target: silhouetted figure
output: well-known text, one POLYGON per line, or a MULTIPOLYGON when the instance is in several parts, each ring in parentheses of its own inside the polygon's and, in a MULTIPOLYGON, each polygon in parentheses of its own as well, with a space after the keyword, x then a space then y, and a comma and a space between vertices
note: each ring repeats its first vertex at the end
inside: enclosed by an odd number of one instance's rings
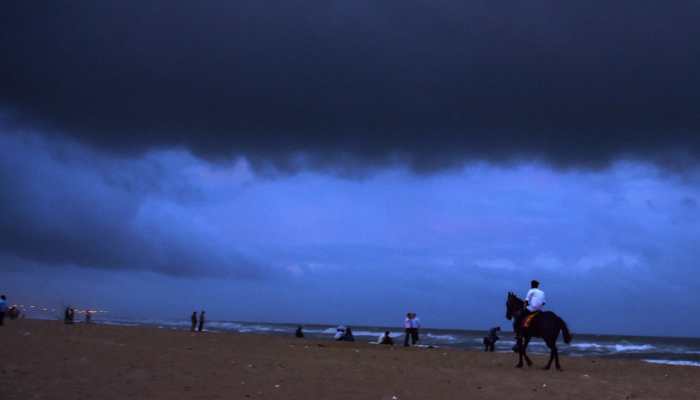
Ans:
POLYGON ((347 327, 344 334, 341 339, 342 341, 346 341, 353 342, 355 341, 352 331, 350 327, 347 327))
POLYGON ((491 352, 495 351, 495 344, 500 338, 496 335, 502 329, 499 327, 495 327, 490 329, 487 336, 483 338, 483 343, 485 347, 484 350, 486 352, 491 352))
POLYGON ((409 346, 409 339, 412 345, 416 345, 419 340, 419 333, 420 323, 415 313, 407 313, 406 318, 404 322, 405 333, 404 344, 405 348, 409 346))
POLYGON ((85 313, 85 323, 87 324, 91 324, 92 320, 92 315, 90 310, 86 310, 85 313))
POLYGON ((64 315, 64 323, 67 324, 73 324, 74 322, 74 309, 70 307, 66 307, 64 315))
POLYGON ((416 313, 412 313, 411 323, 412 329, 411 333, 413 345, 416 345, 419 341, 419 330, 421 326, 419 318, 418 318, 416 313))
POLYGON ((303 329, 301 325, 299 325, 296 330, 295 335, 298 338, 304 338, 303 329))
POLYGON ((195 311, 194 310, 191 316, 191 331, 194 332, 197 326, 197 312, 195 311))
POLYGON ((394 343, 393 339, 390 335, 390 331, 385 331, 385 333, 380 337, 379 344, 389 345, 393 345, 394 343))
POLYGON ((198 331, 200 332, 204 331, 203 330, 205 319, 205 311, 201 311, 200 313, 199 320, 198 331))
POLYGON ((7 313, 8 308, 7 304, 6 297, 5 295, 1 295, 0 298, 0 325, 1 327, 4 323, 5 314, 7 313))

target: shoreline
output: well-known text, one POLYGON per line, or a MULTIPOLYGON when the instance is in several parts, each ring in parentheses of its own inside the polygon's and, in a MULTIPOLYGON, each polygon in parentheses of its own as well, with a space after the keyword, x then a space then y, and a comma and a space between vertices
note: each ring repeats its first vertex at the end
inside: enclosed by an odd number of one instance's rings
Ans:
MULTIPOLYGON (((687 399, 700 397, 700 367, 654 365, 633 360, 587 357, 561 357, 564 372, 543 371, 539 368, 513 369, 516 360, 513 354, 481 352, 454 348, 422 349, 372 345, 364 342, 342 343, 323 340, 228 332, 213 334, 139 326, 133 327, 102 325, 67 325, 54 321, 21 320, 8 323, 0 329, 0 397, 4 399, 124 399, 128 398, 173 399, 283 398, 288 399, 446 399, 459 398, 508 399, 561 398, 593 399, 687 399)), ((538 367, 543 366, 547 358, 535 354, 532 359, 538 367)))

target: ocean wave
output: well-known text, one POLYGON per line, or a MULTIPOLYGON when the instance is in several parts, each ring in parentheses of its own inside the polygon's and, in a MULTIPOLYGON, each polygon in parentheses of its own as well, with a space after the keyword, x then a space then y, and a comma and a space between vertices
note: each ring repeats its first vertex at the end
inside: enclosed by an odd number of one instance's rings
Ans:
POLYGON ((109 325, 120 326, 126 326, 133 327, 140 326, 143 324, 127 322, 119 321, 106 320, 102 320, 98 322, 100 323, 99 324, 109 325))
MULTIPOLYGON (((444 334, 437 334, 427 333, 425 336, 431 339, 438 340, 442 340, 450 342, 454 342, 458 340, 455 336, 444 334)), ((478 340, 482 340, 484 339, 480 339, 478 340)))
POLYGON ((241 328, 241 324, 233 322, 217 321, 210 321, 212 322, 207 322, 206 325, 208 328, 212 328, 222 330, 228 330, 233 331, 238 330, 241 328))
POLYGON ((677 360, 655 359, 643 359, 644 362, 655 364, 669 365, 680 366, 687 366, 700 367, 700 362, 696 361, 684 360, 677 360))
POLYGON ((583 342, 585 343, 577 343, 571 344, 568 346, 575 349, 602 352, 614 352, 618 353, 639 352, 646 352, 657 349, 655 346, 648 344, 607 344, 589 343, 583 342))

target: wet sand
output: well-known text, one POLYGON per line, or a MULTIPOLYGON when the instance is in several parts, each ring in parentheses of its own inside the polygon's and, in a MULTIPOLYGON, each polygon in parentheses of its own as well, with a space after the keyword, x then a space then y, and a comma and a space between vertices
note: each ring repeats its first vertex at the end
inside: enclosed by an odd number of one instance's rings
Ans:
MULTIPOLYGON (((653 365, 634 360, 623 360, 561 357, 565 372, 544 371, 539 368, 514 369, 515 355, 450 349, 408 349, 358 343, 346 343, 249 334, 221 333, 194 333, 143 327, 91 326, 66 326, 59 322, 22 320, 8 321, 0 330, 0 400, 58 399, 67 400, 90 399, 360 399, 388 400, 433 399, 700 399, 700 368, 692 367, 653 365)), ((543 367, 546 359, 534 356, 535 367, 543 367)))

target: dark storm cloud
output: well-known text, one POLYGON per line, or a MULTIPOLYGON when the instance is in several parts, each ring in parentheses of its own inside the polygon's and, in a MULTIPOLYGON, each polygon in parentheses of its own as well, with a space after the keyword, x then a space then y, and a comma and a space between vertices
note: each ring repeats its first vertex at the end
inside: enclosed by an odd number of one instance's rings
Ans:
POLYGON ((270 162, 278 168, 294 168, 304 163, 319 167, 349 166, 407 162, 418 170, 433 170, 476 159, 498 162, 538 159, 563 167, 601 167, 618 158, 644 159, 679 168, 700 160, 700 116, 697 110, 700 90, 700 31, 696 28, 700 2, 681 0, 670 3, 599 0, 578 4, 544 1, 467 2, 451 1, 325 1, 287 2, 253 1, 203 3, 130 1, 108 3, 87 1, 47 4, 16 2, 4 5, 0 15, 2 59, 0 105, 16 123, 32 124, 69 135, 109 151, 136 152, 159 147, 185 146, 197 154, 214 159, 243 154, 257 164, 270 162))
MULTIPOLYGON (((72 143, 57 143, 34 137, 2 134, 0 139, 0 257, 42 265, 91 267, 89 268, 152 271, 173 276, 253 278, 262 275, 263 269, 225 244, 217 233, 197 225, 189 210, 178 206, 181 201, 187 203, 197 199, 196 194, 190 195, 175 173, 167 173, 157 160, 125 161, 96 155, 72 143)), ((0 268, 10 268, 19 262, 0 262, 0 268)), ((177 167, 175 160, 165 160, 169 167, 177 167)))

